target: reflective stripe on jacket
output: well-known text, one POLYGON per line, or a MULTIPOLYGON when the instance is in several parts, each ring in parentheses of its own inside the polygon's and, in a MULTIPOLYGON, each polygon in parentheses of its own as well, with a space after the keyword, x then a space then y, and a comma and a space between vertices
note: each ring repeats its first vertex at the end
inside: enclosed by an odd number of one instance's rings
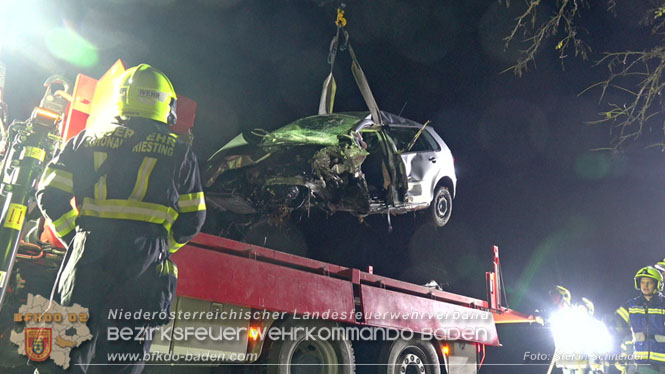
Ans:
POLYGON ((40 208, 51 224, 59 237, 64 238, 72 234, 77 223, 82 217, 149 222, 164 227, 170 251, 174 252, 199 232, 205 218, 205 202, 196 158, 190 147, 177 139, 177 135, 170 133, 166 125, 153 121, 139 118, 123 123, 108 123, 86 129, 67 142, 64 147, 48 165, 40 181, 37 195, 40 208))
POLYGON ((630 300, 623 306, 616 311, 625 321, 626 315, 633 333, 634 349, 635 358, 638 363, 650 362, 655 363, 665 364, 665 297, 659 293, 648 302, 642 295, 630 300))

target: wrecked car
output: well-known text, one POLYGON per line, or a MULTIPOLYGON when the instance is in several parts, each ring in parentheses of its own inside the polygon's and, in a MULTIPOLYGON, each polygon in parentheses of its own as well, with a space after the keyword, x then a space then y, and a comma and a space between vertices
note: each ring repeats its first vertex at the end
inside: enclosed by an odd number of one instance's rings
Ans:
POLYGON ((432 128, 392 114, 381 112, 383 125, 378 125, 367 112, 349 112, 309 116, 272 131, 255 130, 240 134, 220 149, 208 160, 203 173, 208 207, 234 217, 235 222, 252 222, 252 218, 268 216, 283 219, 295 211, 307 211, 314 208, 330 213, 347 212, 360 218, 374 214, 398 214, 427 209, 427 219, 435 226, 444 226, 450 218, 456 183, 453 158, 448 147, 432 128))

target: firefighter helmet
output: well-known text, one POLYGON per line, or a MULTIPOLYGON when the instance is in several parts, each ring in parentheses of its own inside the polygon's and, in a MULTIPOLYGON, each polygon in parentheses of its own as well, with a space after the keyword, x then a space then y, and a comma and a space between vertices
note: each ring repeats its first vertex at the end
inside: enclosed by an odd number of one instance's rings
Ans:
POLYGON ((555 296, 555 295, 560 298, 560 301, 556 304, 560 304, 562 303, 566 305, 570 305, 572 299, 570 291, 564 287, 560 286, 561 285, 557 285, 552 289, 550 290, 550 294, 551 296, 555 296))
POLYGON ((585 308, 589 315, 593 315, 595 312, 595 307, 592 301, 584 297, 582 297, 581 300, 582 304, 581 305, 585 308))
POLYGON ((643 277, 653 279, 657 281, 656 290, 661 292, 663 289, 663 279, 662 275, 658 270, 650 266, 646 266, 648 267, 641 268, 636 274, 634 278, 635 288, 640 291, 639 279, 643 277))
POLYGON ((654 265, 655 268, 662 272, 665 271, 665 258, 664 258, 658 262, 654 265))
POLYGON ((128 69, 117 79, 117 93, 116 102, 119 115, 125 117, 140 117, 154 120, 171 125, 175 124, 177 118, 176 113, 176 103, 177 97, 172 84, 167 76, 158 70, 147 64, 142 64, 128 69))

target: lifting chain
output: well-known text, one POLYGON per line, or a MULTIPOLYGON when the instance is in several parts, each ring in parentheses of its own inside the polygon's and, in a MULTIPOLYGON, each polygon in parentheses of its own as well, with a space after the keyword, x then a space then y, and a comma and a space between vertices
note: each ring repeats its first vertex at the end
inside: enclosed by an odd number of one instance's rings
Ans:
POLYGON ((338 9, 337 7, 337 17, 335 23, 337 27, 336 34, 331 41, 329 49, 328 62, 331 66, 331 73, 335 62, 336 55, 338 50, 343 51, 347 49, 349 42, 349 37, 348 32, 343 29, 347 26, 347 21, 344 16, 345 12, 343 9, 345 5, 342 3, 338 9), (342 29, 345 39, 343 44, 339 46, 339 39, 340 29, 342 29))

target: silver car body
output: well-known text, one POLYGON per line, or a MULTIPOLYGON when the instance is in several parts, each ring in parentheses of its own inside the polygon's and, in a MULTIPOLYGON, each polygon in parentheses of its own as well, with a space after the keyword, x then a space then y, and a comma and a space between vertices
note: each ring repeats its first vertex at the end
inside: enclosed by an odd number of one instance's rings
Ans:
MULTIPOLYGON (((432 127, 426 126, 420 135, 417 141, 409 151, 405 149, 416 134, 422 129, 423 125, 416 122, 387 113, 382 112, 384 126, 388 128, 393 142, 393 152, 399 152, 407 175, 408 189, 405 200, 405 204, 422 205, 429 205, 432 200, 435 189, 443 178, 447 178, 446 185, 451 188, 450 192, 454 198, 456 191, 456 177, 454 165, 454 159, 448 146, 432 127)), ((357 128, 356 130, 362 133, 362 129, 376 128, 369 115, 357 128)))
MULTIPOLYGON (((412 203, 428 203, 432 201, 434 190, 441 178, 446 177, 452 179, 453 191, 449 191, 454 194, 456 187, 456 177, 454 167, 454 160, 450 150, 442 139, 433 129, 428 127, 424 131, 421 136, 429 136, 436 142, 437 148, 417 151, 402 152, 400 155, 405 167, 408 183, 407 202, 412 203)), ((406 126, 392 126, 395 128, 406 128, 406 126)))

